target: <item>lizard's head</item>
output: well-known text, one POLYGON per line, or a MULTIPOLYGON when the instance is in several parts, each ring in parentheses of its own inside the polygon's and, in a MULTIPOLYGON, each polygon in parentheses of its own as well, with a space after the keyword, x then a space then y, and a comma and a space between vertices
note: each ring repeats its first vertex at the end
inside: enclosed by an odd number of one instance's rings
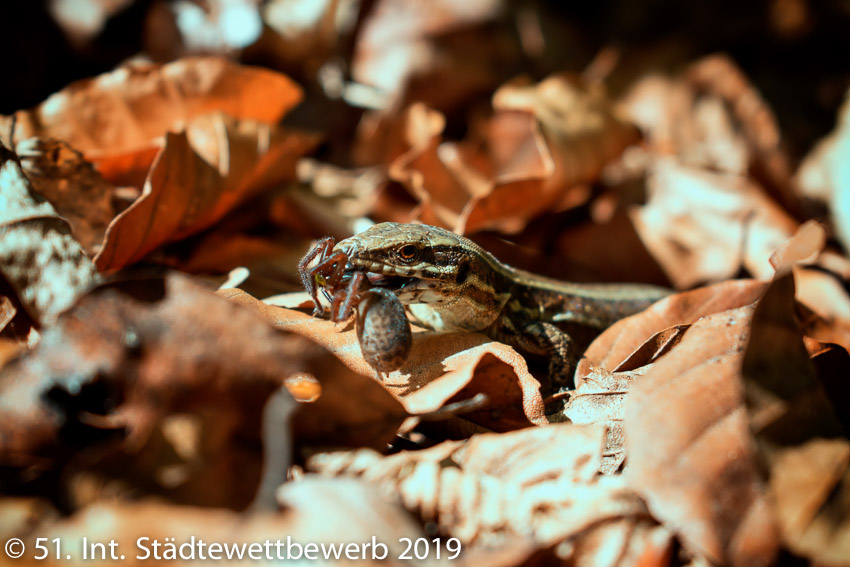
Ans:
POLYGON ((403 303, 438 303, 444 301, 456 287, 463 286, 468 274, 471 260, 471 251, 477 248, 473 243, 445 229, 419 224, 381 223, 359 234, 339 242, 333 250, 345 252, 348 257, 346 272, 360 271, 365 273, 373 285, 387 288, 395 292, 403 303))

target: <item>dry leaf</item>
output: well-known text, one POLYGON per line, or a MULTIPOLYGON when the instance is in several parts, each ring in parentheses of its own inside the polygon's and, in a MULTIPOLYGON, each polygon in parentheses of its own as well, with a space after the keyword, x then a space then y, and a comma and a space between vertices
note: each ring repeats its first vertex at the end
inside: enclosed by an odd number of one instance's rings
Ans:
POLYGON ((61 462, 83 446, 95 443, 117 427, 126 429, 125 447, 138 449, 164 417, 176 413, 204 414, 215 408, 213 425, 218 429, 220 452, 240 437, 259 440, 259 418, 264 401, 281 386, 287 376, 309 374, 321 380, 332 401, 360 380, 361 405, 349 417, 339 411, 325 414, 319 428, 299 427, 321 443, 381 443, 380 433, 389 439, 407 415, 389 395, 365 376, 357 378, 323 348, 302 337, 276 331, 250 311, 216 297, 184 277, 172 274, 163 281, 156 279, 126 282, 120 289, 104 287, 84 297, 45 334, 39 348, 0 370, 3 412, 0 456, 6 465, 17 468, 61 462), (61 433, 71 427, 79 431, 73 444, 65 440, 61 433), (321 431, 337 431, 331 438, 321 436, 321 431), (348 385, 332 391, 339 379, 348 385), (369 419, 379 420, 377 428, 369 419))
POLYGON ((512 233, 520 231, 532 217, 554 208, 581 205, 589 194, 580 185, 596 180, 603 167, 638 139, 636 129, 617 116, 603 95, 589 90, 563 76, 554 76, 536 85, 514 82, 501 87, 492 97, 495 114, 479 142, 473 139, 460 144, 442 142, 445 117, 421 104, 410 107, 405 113, 404 134, 408 149, 389 164, 389 176, 402 183, 421 204, 414 213, 421 222, 447 227, 461 233, 490 229, 512 233))
POLYGON ((108 229, 104 246, 95 259, 100 271, 113 270, 137 261, 162 244, 188 236, 210 226, 241 202, 263 189, 294 177, 295 161, 315 144, 314 138, 284 132, 256 122, 238 122, 221 115, 213 115, 193 120, 186 133, 167 134, 165 146, 149 172, 142 197, 112 221, 108 229))
POLYGON ((56 210, 36 193, 21 167, 16 156, 0 143, 0 272, 13 288, 33 319, 42 324, 49 324, 83 292, 98 280, 94 266, 72 235, 67 222, 56 214, 56 210))
MULTIPOLYGON (((535 118, 530 135, 537 140, 537 147, 543 167, 536 167, 530 171, 517 170, 517 153, 512 141, 504 142, 494 135, 491 148, 494 173, 493 188, 487 195, 475 199, 466 209, 465 230, 499 229, 504 232, 518 232, 532 216, 551 209, 572 187, 596 180, 605 165, 619 156, 626 147, 638 141, 639 135, 636 128, 618 115, 602 93, 582 86, 564 75, 555 75, 535 85, 525 85, 517 82, 504 85, 493 95, 493 106, 497 113, 526 112, 535 118)), ((523 147, 529 147, 529 142, 523 141, 523 147)))
MULTIPOLYGON (((461 99, 471 91, 492 83, 495 72, 481 64, 493 55, 474 43, 452 49, 450 43, 443 48, 437 40, 446 38, 462 29, 477 26, 482 28, 495 20, 502 8, 502 0, 475 0, 460 6, 452 2, 431 2, 427 6, 411 0, 382 0, 376 3, 363 27, 353 55, 352 74, 355 81, 376 88, 381 95, 374 107, 389 108, 403 100, 408 89, 408 81, 416 75, 422 77, 409 90, 411 98, 443 103, 448 99, 461 99), (440 86, 435 90, 433 80, 440 86)), ((481 41, 480 31, 477 40, 481 41)))
POLYGON ((55 207, 59 215, 68 221, 75 237, 92 257, 100 248, 107 226, 116 213, 113 200, 115 188, 102 177, 80 153, 63 141, 52 139, 44 140, 33 138, 18 142, 16 150, 23 168, 32 183, 35 190, 55 207))
POLYGON ((406 508, 416 513, 423 522, 435 522, 441 533, 481 545, 504 545, 517 536, 530 537, 541 544, 550 544, 572 537, 599 522, 641 514, 642 505, 622 487, 621 479, 596 476, 602 442, 601 429, 565 424, 558 424, 543 428, 535 428, 504 434, 478 434, 463 442, 445 442, 429 449, 384 457, 364 450, 352 453, 314 455, 309 462, 309 467, 329 475, 357 476, 399 493, 406 508))
POLYGON ((95 78, 76 82, 50 97, 34 110, 16 112, 15 138, 52 138, 64 140, 95 163, 102 157, 147 149, 168 131, 175 132, 184 128, 193 118, 219 111, 239 119, 270 123, 276 122, 301 100, 301 90, 284 75, 263 69, 238 65, 218 57, 193 57, 164 65, 148 64, 132 64, 95 78))
POLYGON ((740 307, 704 317, 692 324, 675 348, 659 359, 645 375, 634 383, 627 398, 624 425, 626 450, 629 462, 626 474, 631 486, 645 498, 652 514, 681 537, 687 547, 717 563, 746 566, 771 564, 780 542, 776 523, 756 459, 755 447, 749 429, 740 374, 742 354, 750 333, 753 307, 740 307))
POLYGON ((798 224, 764 194, 760 187, 744 177, 689 168, 673 157, 655 161, 649 182, 649 199, 646 205, 632 211, 631 216, 640 237, 677 288, 686 288, 703 281, 715 281, 734 277, 743 266, 756 278, 770 278, 774 272, 768 260, 773 252, 795 233, 798 224))
MULTIPOLYGON (((583 378, 592 368, 599 367, 609 370, 624 369, 620 366, 641 349, 649 337, 659 338, 658 334, 671 328, 689 325, 708 315, 752 304, 763 294, 767 284, 753 280, 740 280, 720 283, 671 296, 658 302, 641 313, 616 323, 597 338, 585 352, 577 367, 576 381, 579 386, 583 378)), ((629 365, 628 369, 638 368, 638 363, 629 365)), ((644 363, 651 362, 647 356, 644 363)), ((659 349, 654 347, 649 354, 659 349)))

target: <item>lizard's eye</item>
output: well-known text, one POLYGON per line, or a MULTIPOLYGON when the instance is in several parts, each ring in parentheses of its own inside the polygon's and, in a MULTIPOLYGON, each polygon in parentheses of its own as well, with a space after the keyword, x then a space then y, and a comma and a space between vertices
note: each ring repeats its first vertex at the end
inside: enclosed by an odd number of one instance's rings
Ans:
POLYGON ((416 256, 417 250, 416 246, 412 245, 405 245, 398 250, 398 254, 401 259, 408 261, 412 260, 416 256))

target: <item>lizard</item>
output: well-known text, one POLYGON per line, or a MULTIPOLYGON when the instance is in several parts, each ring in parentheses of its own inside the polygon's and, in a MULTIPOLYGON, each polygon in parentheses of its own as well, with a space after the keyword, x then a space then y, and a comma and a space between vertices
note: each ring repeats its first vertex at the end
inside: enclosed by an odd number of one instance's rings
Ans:
POLYGON ((342 252, 347 258, 345 273, 364 272, 371 285, 393 291, 419 325, 438 331, 460 331, 479 332, 528 354, 549 357, 549 377, 553 385, 571 385, 578 355, 573 339, 558 326, 567 323, 588 327, 600 332, 618 320, 643 310, 656 301, 672 293, 669 289, 646 284, 605 284, 573 283, 547 278, 509 266, 469 239, 442 228, 427 225, 384 222, 336 243, 332 252, 342 252))

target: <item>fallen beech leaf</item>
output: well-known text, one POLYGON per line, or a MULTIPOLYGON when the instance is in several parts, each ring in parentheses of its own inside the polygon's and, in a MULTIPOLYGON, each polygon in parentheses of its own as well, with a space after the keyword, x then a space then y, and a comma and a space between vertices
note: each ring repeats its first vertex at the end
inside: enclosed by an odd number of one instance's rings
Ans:
POLYGON ((820 341, 842 345, 846 349, 850 350, 850 297, 841 280, 833 275, 817 268, 808 268, 794 266, 794 273, 797 300, 818 315, 806 321, 804 325, 804 334, 820 341))
POLYGON ((317 142, 311 137, 287 133, 256 122, 239 122, 221 115, 213 115, 193 120, 186 133, 167 134, 165 146, 149 172, 142 197, 110 223, 103 248, 94 260, 102 271, 119 268, 135 262, 162 244, 182 238, 208 227, 241 202, 261 190, 281 181, 294 178, 295 161, 317 142))
POLYGON ((463 442, 445 442, 427 449, 384 457, 366 449, 350 453, 315 454, 307 463, 310 468, 328 475, 361 477, 388 490, 398 491, 405 507, 418 515, 423 522, 435 522, 441 533, 469 542, 492 546, 506 543, 514 536, 530 537, 542 544, 551 544, 569 538, 598 523, 641 514, 642 504, 623 488, 621 477, 600 477, 596 475, 602 441, 601 429, 568 424, 555 424, 544 428, 533 428, 504 434, 478 434, 463 442))
POLYGON ((55 207, 59 215, 68 221, 75 237, 89 254, 93 255, 100 249, 107 226, 116 213, 113 199, 115 187, 108 183, 80 153, 63 141, 54 139, 43 140, 35 138, 23 140, 16 145, 16 152, 35 190, 55 207))
POLYGON ((94 266, 72 235, 67 222, 58 215, 52 205, 40 198, 23 172, 15 154, 0 143, 0 272, 16 292, 20 301, 33 319, 42 324, 49 324, 85 290, 98 280, 94 266))
MULTIPOLYGON (((410 355, 401 368, 388 374, 383 384, 404 406, 412 414, 427 413, 438 409, 447 403, 467 399, 482 392, 488 395, 489 401, 486 409, 465 414, 463 418, 500 431, 546 423, 539 383, 529 373, 524 358, 511 348, 476 333, 439 333, 419 330, 413 333, 413 345, 410 355)), ((297 311, 266 305, 238 289, 219 291, 224 297, 256 310, 275 327, 307 337, 333 352, 342 362, 357 373, 375 376, 375 371, 363 360, 354 329, 341 333, 335 324, 297 311)))
POLYGON ((765 178, 785 209, 798 214, 801 208, 798 200, 793 192, 790 161, 781 144, 781 135, 777 119, 771 108, 745 74, 730 57, 724 54, 716 54, 707 56, 691 64, 685 72, 686 79, 700 90, 719 97, 728 107, 731 115, 739 123, 739 127, 752 153, 753 168, 756 175, 765 178))
MULTIPOLYGON (((654 337, 672 327, 690 325, 702 317, 723 311, 752 304, 763 294, 768 284, 753 280, 740 280, 724 282, 673 295, 658 302, 641 313, 618 322, 602 333, 588 348, 579 362, 576 373, 576 382, 578 386, 591 368, 599 367, 609 370, 623 370, 620 365, 639 350, 649 337, 654 337)), ((638 368, 638 362, 629 364, 628 369, 638 368)), ((649 354, 657 349, 651 348, 649 354)), ((646 357, 646 363, 651 361, 646 357)))
POLYGON ((803 194, 810 198, 825 202, 829 205, 829 211, 831 215, 834 229, 845 250, 850 249, 850 182, 850 164, 846 158, 850 151, 850 90, 848 90, 844 103, 839 112, 834 130, 816 146, 805 158, 796 175, 797 184, 803 194))
MULTIPOLYGON (((167 64, 130 64, 95 78, 78 81, 50 97, 33 110, 16 112, 16 138, 57 138, 65 141, 95 162, 102 156, 126 153, 147 148, 168 131, 175 132, 185 127, 193 118, 209 113, 222 112, 239 119, 274 123, 299 102, 302 96, 300 88, 282 74, 254 67, 240 66, 220 57, 189 57, 167 64)), ((9 131, 4 125, 0 131, 9 131)))
POLYGON ((626 402, 624 426, 626 450, 629 460, 626 476, 634 490, 645 498, 652 514, 680 536, 685 545, 717 563, 746 566, 771 564, 779 546, 779 534, 756 459, 755 448, 749 429, 740 376, 742 354, 749 336, 753 307, 739 307, 704 317, 692 324, 676 347, 656 361, 648 372, 633 384, 626 402))
POLYGON ((798 224, 763 193, 761 188, 745 177, 716 173, 687 167, 674 158, 663 158, 655 162, 648 185, 649 199, 646 205, 632 210, 631 217, 642 240, 677 288, 686 288, 701 282, 732 278, 743 266, 755 277, 764 279, 774 275, 768 260, 773 252, 795 233, 798 224))
MULTIPOLYGON (((770 482, 784 539, 789 548, 819 563, 829 563, 839 557, 846 557, 847 546, 832 537, 843 532, 850 533, 850 510, 840 498, 850 487, 850 446, 842 436, 848 423, 847 378, 850 367, 846 351, 836 366, 812 362, 809 357, 816 347, 815 360, 828 353, 826 346, 804 341, 794 308, 795 287, 792 272, 786 267, 774 280, 757 306, 752 325, 752 334, 744 356, 742 366, 751 425, 762 448, 770 473, 770 482), (838 437, 834 442, 823 438, 838 437)), ((834 346, 829 350, 841 350, 834 346)))

